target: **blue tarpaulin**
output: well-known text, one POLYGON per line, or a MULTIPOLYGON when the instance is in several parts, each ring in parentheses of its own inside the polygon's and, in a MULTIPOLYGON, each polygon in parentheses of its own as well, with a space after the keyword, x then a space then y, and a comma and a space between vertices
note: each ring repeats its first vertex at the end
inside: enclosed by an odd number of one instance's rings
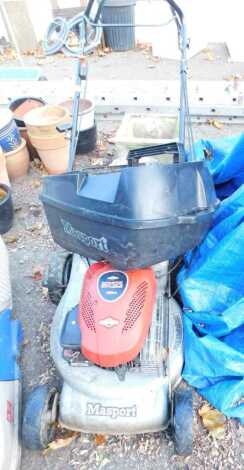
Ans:
POLYGON ((244 183, 244 135, 209 141, 203 140, 196 143, 196 151, 198 158, 202 158, 203 149, 207 148, 214 158, 208 163, 215 182, 217 193, 222 201, 214 216, 212 228, 200 246, 186 255, 184 265, 178 276, 178 284, 184 307, 185 363, 183 375, 186 381, 197 389, 202 396, 218 409, 228 416, 238 418, 244 423, 244 183))

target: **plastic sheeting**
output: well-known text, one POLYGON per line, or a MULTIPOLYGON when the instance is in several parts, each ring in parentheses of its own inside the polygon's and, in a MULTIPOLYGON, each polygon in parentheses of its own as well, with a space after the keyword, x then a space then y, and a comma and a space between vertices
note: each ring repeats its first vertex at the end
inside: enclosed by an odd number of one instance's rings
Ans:
POLYGON ((215 407, 228 416, 238 418, 244 423, 244 222, 244 183, 244 153, 244 134, 237 137, 232 137, 214 141, 199 141, 196 145, 196 150, 199 158, 204 147, 210 149, 213 155, 213 160, 209 163, 216 185, 217 190, 221 187, 221 193, 225 198, 230 192, 234 193, 224 200, 215 214, 212 228, 200 246, 185 256, 185 263, 178 276, 178 284, 184 307, 185 361, 183 376, 187 382, 198 389, 199 393, 215 407), (239 189, 233 192, 239 185, 239 189))
POLYGON ((199 140, 195 145, 195 150, 196 158, 200 160, 204 158, 204 149, 206 149, 213 158, 207 163, 215 181, 217 195, 222 199, 230 195, 244 183, 244 132, 243 134, 214 140, 199 140))

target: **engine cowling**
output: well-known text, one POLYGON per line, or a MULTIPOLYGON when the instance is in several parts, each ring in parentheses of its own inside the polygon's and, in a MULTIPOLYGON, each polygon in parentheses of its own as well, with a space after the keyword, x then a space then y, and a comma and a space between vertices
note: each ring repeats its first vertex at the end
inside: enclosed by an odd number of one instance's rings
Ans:
POLYGON ((85 276, 83 286, 79 308, 79 319, 81 331, 81 350, 83 355, 92 362, 102 367, 115 367, 126 363, 135 359, 142 348, 148 333, 151 322, 154 304, 156 297, 156 280, 152 268, 137 269, 126 272, 115 270, 109 263, 99 262, 91 265, 85 276))

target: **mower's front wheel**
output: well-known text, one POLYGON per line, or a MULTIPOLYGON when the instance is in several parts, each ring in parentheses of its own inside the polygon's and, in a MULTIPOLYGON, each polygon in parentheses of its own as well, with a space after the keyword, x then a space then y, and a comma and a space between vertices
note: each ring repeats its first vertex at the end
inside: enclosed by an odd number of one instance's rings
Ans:
POLYGON ((55 428, 57 418, 58 402, 58 393, 56 388, 45 385, 37 386, 30 394, 26 403, 23 416, 22 433, 22 438, 24 446, 29 449, 35 450, 39 450, 47 448, 54 438, 55 428))
POLYGON ((72 254, 63 250, 61 250, 52 254, 49 264, 48 271, 44 284, 44 286, 48 288, 48 294, 50 299, 53 304, 58 305, 65 291, 69 281, 72 264, 72 254))
POLYGON ((191 455, 192 451, 193 439, 193 404, 192 389, 182 389, 180 388, 175 391, 174 396, 174 415, 173 419, 174 425, 174 430, 175 450, 178 455, 191 455))

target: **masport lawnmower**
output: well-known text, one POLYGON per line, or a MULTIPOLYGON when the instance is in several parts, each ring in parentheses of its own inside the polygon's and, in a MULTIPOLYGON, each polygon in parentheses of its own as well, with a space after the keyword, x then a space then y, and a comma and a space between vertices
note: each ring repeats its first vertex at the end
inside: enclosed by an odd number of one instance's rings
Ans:
MULTIPOLYGON (((131 434, 162 431, 171 425, 175 436, 176 452, 186 455, 192 452, 192 391, 180 385, 183 362, 183 332, 181 308, 171 293, 171 277, 180 256, 200 243, 210 227, 213 214, 218 204, 211 176, 204 161, 195 161, 187 94, 186 34, 183 13, 173 0, 167 0, 177 24, 182 58, 180 71, 181 83, 181 96, 179 116, 179 138, 176 142, 130 151, 124 165, 86 168, 81 171, 72 171, 77 137, 77 122, 79 95, 77 90, 74 100, 69 172, 63 175, 46 177, 41 197, 53 238, 65 251, 56 255, 49 268, 48 286, 50 298, 58 305, 51 329, 51 354, 63 381, 61 392, 47 385, 40 386, 32 391, 26 403, 23 424, 23 438, 25 446, 35 449, 45 448, 53 438, 54 425, 57 420, 65 428, 88 433, 131 434), (188 134, 188 147, 185 142, 188 134)), ((91 0, 84 15, 84 30, 100 28, 99 18, 103 2, 98 2, 96 12, 93 0, 91 0)), ((84 61, 78 61, 77 85, 86 77, 84 61)), ((84 51, 87 46, 84 32, 84 51)))

